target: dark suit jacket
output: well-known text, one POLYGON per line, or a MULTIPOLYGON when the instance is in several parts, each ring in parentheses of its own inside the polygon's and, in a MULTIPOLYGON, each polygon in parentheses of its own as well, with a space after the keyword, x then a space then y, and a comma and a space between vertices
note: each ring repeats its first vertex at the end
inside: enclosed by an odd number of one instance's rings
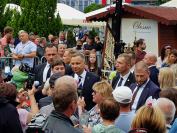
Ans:
MULTIPOLYGON (((152 97, 153 98, 158 99, 159 98, 160 88, 154 83, 150 80, 149 81, 144 88, 139 99, 136 110, 137 110, 142 106, 144 105, 148 97, 149 98, 151 95, 152 97)), ((137 84, 135 83, 134 83, 130 85, 130 88, 132 91, 136 88, 137 84)))
POLYGON ((152 82, 153 81, 158 87, 159 85, 158 79, 159 71, 156 66, 151 66, 153 67, 149 67, 150 74, 150 78, 152 82))
MULTIPOLYGON (((41 85, 43 84, 43 72, 45 68, 47 63, 45 63, 38 65, 34 68, 34 73, 35 73, 35 81, 39 81, 39 83, 41 85)), ((50 71, 49 71, 50 72, 50 71)), ((49 74, 50 74, 50 73, 49 74)))
POLYGON ((86 72, 86 75, 85 80, 83 85, 82 94, 82 95, 84 98, 86 105, 85 109, 88 110, 89 110, 96 104, 94 103, 93 103, 92 99, 92 95, 93 91, 92 87, 94 84, 95 83, 99 81, 100 81, 100 80, 99 76, 96 75, 90 72, 86 72))
MULTIPOLYGON (((44 64, 37 65, 34 69, 35 77, 35 81, 39 81, 39 86, 41 86, 37 88, 37 93, 36 91, 35 96, 36 102, 39 102, 40 99, 44 97, 45 97, 42 93, 42 89, 44 84, 43 81, 43 72, 45 68, 47 63, 42 63, 44 64)), ((48 76, 49 78, 50 74, 51 70, 50 72, 49 70, 48 76)))
MULTIPOLYGON (((129 77, 128 77, 126 82, 125 82, 124 86, 130 87, 131 84, 136 82, 135 79, 135 78, 134 74, 130 73, 129 77)), ((117 72, 116 77, 113 78, 112 85, 113 89, 115 89, 118 82, 120 78, 120 74, 118 73, 117 72)))

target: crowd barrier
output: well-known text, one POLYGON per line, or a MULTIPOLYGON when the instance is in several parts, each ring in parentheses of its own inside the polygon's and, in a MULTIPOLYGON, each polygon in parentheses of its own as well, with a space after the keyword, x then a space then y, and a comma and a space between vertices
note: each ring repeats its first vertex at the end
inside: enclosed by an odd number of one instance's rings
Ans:
MULTIPOLYGON (((12 57, 0 57, 0 69, 3 70, 4 70, 6 66, 10 67, 11 70, 14 65, 14 61, 15 62, 12 57)), ((45 57, 43 57, 40 59, 39 57, 35 57, 34 60, 34 66, 38 65, 42 63, 46 62, 46 61, 45 57)))
POLYGON ((3 70, 4 70, 6 66, 9 66, 11 69, 13 66, 14 62, 12 58, 13 57, 0 57, 0 69, 3 70))

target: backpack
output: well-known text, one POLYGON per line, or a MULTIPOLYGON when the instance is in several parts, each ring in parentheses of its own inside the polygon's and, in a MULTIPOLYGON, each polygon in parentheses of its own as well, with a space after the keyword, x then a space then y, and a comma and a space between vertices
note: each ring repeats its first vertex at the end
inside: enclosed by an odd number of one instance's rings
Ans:
POLYGON ((31 121, 28 125, 27 130, 26 128, 26 133, 45 133, 46 132, 45 129, 48 123, 48 119, 47 115, 39 113, 34 116, 33 117, 31 121))

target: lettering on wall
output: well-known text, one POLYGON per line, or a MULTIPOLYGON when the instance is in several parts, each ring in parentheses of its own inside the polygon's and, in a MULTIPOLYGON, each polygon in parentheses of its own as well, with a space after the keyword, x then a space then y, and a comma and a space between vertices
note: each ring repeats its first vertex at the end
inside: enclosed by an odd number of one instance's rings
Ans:
POLYGON ((137 32, 150 32, 151 28, 152 28, 151 25, 144 23, 143 23, 140 21, 136 21, 131 25, 133 26, 133 30, 135 30, 137 32))

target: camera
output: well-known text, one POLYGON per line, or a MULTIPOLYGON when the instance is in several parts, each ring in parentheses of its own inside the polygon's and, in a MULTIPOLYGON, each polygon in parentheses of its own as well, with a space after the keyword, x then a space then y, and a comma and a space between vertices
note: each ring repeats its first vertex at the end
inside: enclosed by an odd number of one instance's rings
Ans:
POLYGON ((24 65, 23 63, 19 66, 19 70, 23 72, 28 73, 32 72, 32 68, 27 64, 25 63, 24 65))
POLYGON ((25 89, 32 89, 33 83, 34 85, 35 78, 35 74, 33 73, 33 69, 27 64, 22 64, 19 66, 19 70, 23 72, 28 73, 28 77, 25 87, 25 89))

